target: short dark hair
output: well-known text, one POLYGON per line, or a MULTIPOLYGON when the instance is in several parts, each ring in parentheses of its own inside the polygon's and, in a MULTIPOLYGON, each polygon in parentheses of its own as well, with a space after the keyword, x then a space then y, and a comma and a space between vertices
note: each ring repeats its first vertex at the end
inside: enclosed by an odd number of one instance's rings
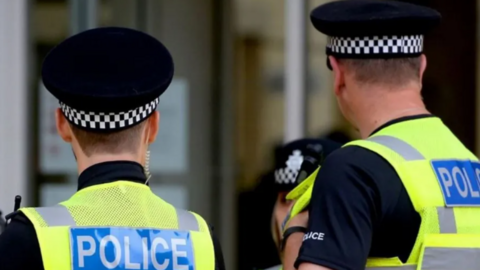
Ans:
POLYGON ((110 132, 99 132, 84 130, 74 125, 70 124, 72 131, 82 150, 86 156, 91 156, 92 154, 99 153, 118 154, 127 152, 128 153, 135 153, 140 145, 141 133, 147 121, 140 122, 141 123, 129 128, 123 130, 110 132))
POLYGON ((399 85, 403 85, 413 80, 420 80, 421 57, 415 57, 413 58, 404 58, 382 59, 339 59, 339 63, 343 64, 346 68, 354 73, 354 77, 359 83, 370 84, 399 85))

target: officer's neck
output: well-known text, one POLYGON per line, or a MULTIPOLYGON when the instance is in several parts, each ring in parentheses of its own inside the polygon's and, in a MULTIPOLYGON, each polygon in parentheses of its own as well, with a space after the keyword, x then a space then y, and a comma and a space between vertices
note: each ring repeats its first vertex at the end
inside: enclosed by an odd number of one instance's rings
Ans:
POLYGON ((399 89, 382 89, 376 90, 369 89, 371 95, 364 95, 360 97, 353 111, 354 121, 360 133, 362 139, 367 138, 377 129, 388 122, 399 118, 429 113, 424 104, 420 93, 420 89, 413 86, 409 88, 399 89))
POLYGON ((88 157, 84 155, 78 156, 77 157, 77 166, 79 175, 85 170, 90 167, 97 164, 106 162, 117 161, 129 161, 136 162, 142 164, 142 160, 137 155, 128 153, 123 153, 125 154, 95 154, 88 157))

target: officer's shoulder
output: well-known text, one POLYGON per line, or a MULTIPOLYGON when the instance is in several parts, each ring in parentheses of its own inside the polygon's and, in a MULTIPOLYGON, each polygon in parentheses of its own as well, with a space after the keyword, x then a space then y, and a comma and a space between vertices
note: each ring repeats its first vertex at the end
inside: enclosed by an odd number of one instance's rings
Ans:
POLYGON ((391 194, 391 190, 401 185, 401 181, 393 167, 383 158, 374 152, 360 146, 352 145, 337 150, 327 157, 320 170, 317 176, 316 192, 335 194, 331 190, 356 190, 361 189, 373 191, 376 195, 377 192, 391 194))
POLYGON ((24 214, 24 213, 20 211, 16 211, 6 215, 7 222, 8 221, 10 221, 10 224, 20 223, 24 224, 31 225, 31 223, 28 219, 24 214))
POLYGON ((356 145, 349 145, 336 150, 325 159, 324 166, 329 166, 333 165, 337 166, 348 165, 359 165, 373 161, 384 160, 381 156, 370 150, 356 145))
POLYGON ((382 157, 376 153, 368 149, 359 146, 353 145, 349 145, 341 148, 335 151, 327 157, 322 167, 322 168, 329 168, 329 170, 343 171, 347 169, 364 170, 371 170, 375 168, 381 168, 390 169, 391 167, 389 163, 382 157))
POLYGON ((8 225, 2 235, 4 238, 21 240, 26 244, 31 242, 24 242, 27 241, 36 241, 36 233, 32 223, 29 220, 21 211, 17 211, 8 215, 8 219, 9 221, 8 225))

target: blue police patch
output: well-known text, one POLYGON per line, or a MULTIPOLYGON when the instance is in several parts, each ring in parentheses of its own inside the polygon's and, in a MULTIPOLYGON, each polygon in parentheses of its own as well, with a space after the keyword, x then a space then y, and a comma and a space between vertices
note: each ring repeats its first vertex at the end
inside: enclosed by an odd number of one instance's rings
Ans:
POLYGON ((433 160, 431 163, 436 175, 442 190, 445 203, 445 205, 450 207, 455 206, 470 206, 476 207, 480 206, 480 163, 476 161, 454 160, 433 160))
POLYGON ((118 270, 131 269, 154 270, 195 270, 192 243, 189 232, 182 231, 168 230, 141 229, 108 227, 102 228, 71 228, 70 230, 72 261, 72 270, 102 270, 111 269, 118 270))

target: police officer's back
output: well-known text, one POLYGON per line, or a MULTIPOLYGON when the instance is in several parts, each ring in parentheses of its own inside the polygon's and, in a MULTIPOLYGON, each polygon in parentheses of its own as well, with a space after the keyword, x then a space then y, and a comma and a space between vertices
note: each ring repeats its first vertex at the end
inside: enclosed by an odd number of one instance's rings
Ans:
POLYGON ((60 270, 75 269, 224 269, 223 262, 218 244, 212 238, 208 225, 199 215, 182 209, 177 209, 152 193, 148 186, 148 146, 155 141, 159 127, 159 114, 156 110, 163 92, 167 89, 173 78, 173 63, 170 53, 159 41, 148 35, 134 30, 122 28, 101 28, 84 32, 67 39, 50 52, 43 63, 42 74, 44 85, 61 103, 55 114, 58 133, 64 141, 71 144, 78 164, 78 192, 65 202, 49 207, 20 209, 0 238, 0 269, 60 270))
POLYGON ((311 13, 311 20, 316 29, 328 36, 327 48, 328 64, 334 74, 334 91, 342 113, 359 131, 362 139, 349 143, 326 159, 317 176, 311 197, 309 211, 294 217, 287 227, 307 227, 306 233, 292 233, 286 242, 284 270, 292 270, 295 260, 299 270, 403 269, 463 269, 473 270, 479 268, 476 254, 480 253, 480 193, 479 180, 480 164, 477 159, 438 118, 430 114, 424 106, 421 95, 422 79, 426 66, 426 58, 423 54, 424 35, 440 21, 440 14, 431 9, 397 1, 377 0, 353 0, 349 1, 337 1, 320 6, 311 13))

